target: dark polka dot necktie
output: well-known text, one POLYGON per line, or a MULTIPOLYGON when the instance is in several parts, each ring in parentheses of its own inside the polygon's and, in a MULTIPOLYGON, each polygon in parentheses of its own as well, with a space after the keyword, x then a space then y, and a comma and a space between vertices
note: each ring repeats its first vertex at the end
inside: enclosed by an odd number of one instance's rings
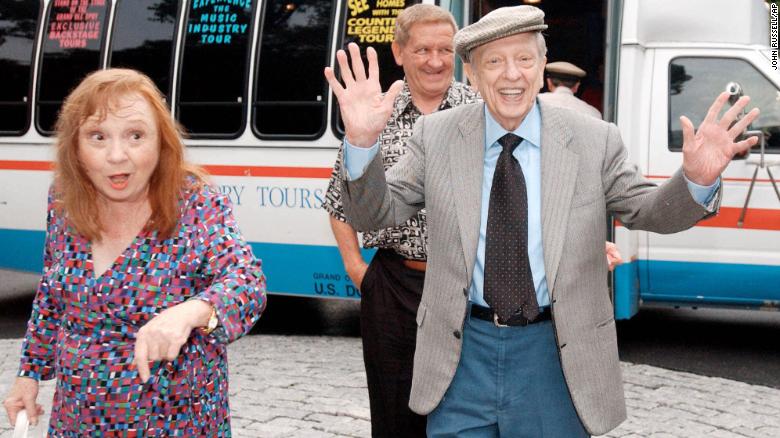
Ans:
POLYGON ((509 132, 498 140, 503 149, 497 161, 490 194, 486 236, 484 287, 484 299, 497 314, 500 321, 504 323, 512 316, 521 315, 530 320, 534 319, 539 312, 528 254, 528 219, 527 190, 522 168, 512 154, 514 150, 521 142, 522 138, 509 132))

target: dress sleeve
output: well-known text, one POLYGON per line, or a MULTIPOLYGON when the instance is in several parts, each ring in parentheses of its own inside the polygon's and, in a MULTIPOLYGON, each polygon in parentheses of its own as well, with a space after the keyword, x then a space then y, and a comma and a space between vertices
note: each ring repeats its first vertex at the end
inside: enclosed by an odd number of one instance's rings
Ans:
POLYGON ((210 335, 216 342, 229 343, 248 333, 259 318, 266 305, 266 281, 261 268, 261 261, 254 256, 251 247, 243 238, 234 219, 229 201, 223 195, 212 195, 211 200, 202 213, 203 219, 199 245, 204 249, 203 262, 204 275, 211 280, 210 285, 195 297, 210 303, 216 311, 219 322, 218 328, 210 335))
POLYGON ((61 315, 63 310, 59 296, 51 287, 51 276, 49 272, 56 269, 59 259, 56 243, 62 232, 54 205, 53 194, 49 193, 47 227, 45 239, 43 259, 44 265, 44 273, 38 284, 31 315, 22 347, 18 376, 33 378, 37 380, 49 380, 55 377, 54 365, 57 337, 59 331, 61 315))

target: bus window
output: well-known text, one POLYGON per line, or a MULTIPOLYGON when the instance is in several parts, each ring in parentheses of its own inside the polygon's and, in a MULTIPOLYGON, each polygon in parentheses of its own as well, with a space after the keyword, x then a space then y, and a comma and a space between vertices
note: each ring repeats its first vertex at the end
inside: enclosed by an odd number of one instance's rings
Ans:
POLYGON ((3 79, 0 83, 0 134, 22 135, 29 127, 29 95, 31 87, 32 74, 32 62, 37 19, 40 13, 40 2, 36 2, 20 0, 11 0, 0 3, 0 70, 3 74, 3 79))
POLYGON ((249 52, 249 39, 255 2, 250 1, 216 2, 200 0, 189 0, 186 25, 184 29, 185 39, 182 55, 176 116, 192 137, 235 138, 241 134, 246 122, 247 75, 249 52))
MULTIPOLYGON (((362 55, 370 45, 376 50, 380 69, 380 81, 382 90, 387 90, 392 83, 403 78, 403 71, 401 67, 396 65, 391 49, 394 33, 395 17, 405 8, 422 2, 418 0, 397 0, 389 2, 358 1, 354 2, 350 1, 345 9, 343 22, 344 24, 341 35, 342 47, 346 49, 347 44, 354 42, 360 47, 362 55)), ((337 103, 334 107, 335 132, 340 136, 345 134, 337 103)))
POLYGON ((173 53, 175 28, 177 20, 177 3, 169 0, 121 0, 117 3, 111 39, 109 65, 113 67, 122 67, 135 69, 143 72, 151 78, 168 99, 171 94, 170 82, 173 53))
MULTIPOLYGON (((669 98, 668 147, 670 151, 682 151, 682 134, 679 117, 686 114, 696 127, 701 123, 707 112, 713 97, 721 93, 731 81, 741 84, 744 95, 752 97, 748 108, 756 107, 760 109, 760 115, 748 129, 764 131, 766 138, 766 153, 780 153, 780 90, 749 63, 741 59, 690 57, 671 60, 669 72, 669 98)), ((758 145, 753 149, 758 150, 758 145)), ((724 110, 731 106, 727 105, 724 110)))
POLYGON ((49 7, 43 39, 43 53, 40 72, 38 79, 37 110, 36 126, 41 133, 52 134, 58 112, 63 100, 72 89, 89 73, 100 68, 100 56, 106 22, 106 13, 110 5, 108 0, 51 0, 49 7))
POLYGON ((273 0, 265 3, 262 31, 259 37, 259 53, 256 71, 256 80, 252 128, 260 138, 277 137, 318 137, 324 131, 326 116, 326 102, 327 84, 323 75, 323 68, 328 65, 328 53, 330 45, 331 26, 333 21, 334 0, 273 0))

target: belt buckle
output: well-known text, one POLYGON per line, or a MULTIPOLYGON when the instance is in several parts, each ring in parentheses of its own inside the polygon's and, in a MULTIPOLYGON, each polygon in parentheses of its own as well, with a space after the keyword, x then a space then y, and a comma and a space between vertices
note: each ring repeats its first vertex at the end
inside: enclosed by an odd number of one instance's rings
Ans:
POLYGON ((495 326, 500 328, 505 327, 509 327, 509 325, 507 324, 502 324, 499 322, 499 318, 496 312, 493 312, 493 321, 495 326))

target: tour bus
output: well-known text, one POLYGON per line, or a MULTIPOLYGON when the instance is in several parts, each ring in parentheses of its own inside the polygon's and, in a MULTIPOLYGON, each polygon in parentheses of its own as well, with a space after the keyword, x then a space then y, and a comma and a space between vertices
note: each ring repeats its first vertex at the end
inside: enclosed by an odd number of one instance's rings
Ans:
MULTIPOLYGON (((0 268, 40 272, 47 190, 51 182, 53 127, 61 101, 86 73, 102 67, 131 67, 147 73, 164 93, 174 116, 187 131, 188 158, 208 169, 213 184, 231 199, 240 228, 263 263, 270 293, 312 297, 358 299, 360 293, 345 272, 322 205, 343 131, 336 101, 323 78, 323 67, 334 64, 335 51, 351 41, 378 49, 383 87, 402 76, 390 52, 395 15, 418 0, 3 0, 0 4, 0 256, 0 268)), ((750 128, 761 133, 763 147, 729 166, 724 175, 720 214, 683 233, 667 236, 627 230, 618 223, 607 223, 626 261, 614 274, 612 293, 618 319, 631 318, 644 301, 678 305, 719 305, 776 309, 780 302, 780 193, 776 198, 771 176, 780 148, 780 77, 777 70, 777 52, 770 49, 768 7, 762 0, 655 1, 625 0, 534 0, 546 12, 548 61, 567 60, 588 70, 581 98, 602 109, 606 120, 618 123, 632 159, 647 177, 662 184, 682 162, 679 115, 685 114, 698 124, 715 95, 725 89, 750 95, 763 114, 750 128)), ((423 0, 450 10, 462 27, 497 7, 520 4, 521 0, 423 0)))

